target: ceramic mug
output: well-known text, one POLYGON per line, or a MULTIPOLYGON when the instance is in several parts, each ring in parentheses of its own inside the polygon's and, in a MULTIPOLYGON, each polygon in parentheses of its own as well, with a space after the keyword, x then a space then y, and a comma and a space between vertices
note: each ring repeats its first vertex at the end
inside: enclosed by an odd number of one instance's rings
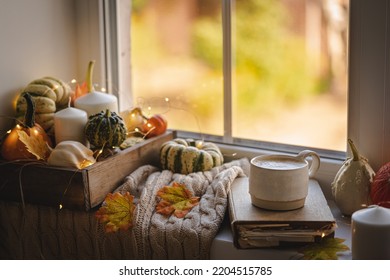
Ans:
POLYGON ((252 204, 258 207, 273 210, 291 210, 303 207, 308 193, 309 178, 313 177, 319 168, 320 164, 320 157, 314 151, 308 150, 304 150, 296 156, 282 155, 263 155, 255 157, 251 160, 249 182, 249 192, 251 196, 252 204), (311 164, 307 160, 308 156, 312 158, 311 164))

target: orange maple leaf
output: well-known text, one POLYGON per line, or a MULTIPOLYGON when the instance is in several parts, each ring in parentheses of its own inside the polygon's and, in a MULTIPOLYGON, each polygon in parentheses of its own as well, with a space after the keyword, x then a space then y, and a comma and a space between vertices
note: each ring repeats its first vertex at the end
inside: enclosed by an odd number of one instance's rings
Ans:
POLYGON ((87 94, 88 92, 88 87, 86 82, 82 82, 81 84, 76 84, 74 93, 71 98, 71 103, 74 104, 74 101, 80 97, 87 94))
POLYGON ((32 133, 29 136, 25 131, 21 130, 18 130, 17 132, 19 140, 25 145, 28 151, 32 154, 39 160, 46 160, 48 155, 50 154, 50 150, 48 145, 40 134, 36 134, 32 133))
POLYGON ((133 214, 136 207, 133 202, 134 198, 128 191, 123 195, 118 192, 113 194, 109 193, 106 197, 102 205, 96 213, 96 216, 99 222, 104 223, 106 232, 115 232, 119 230, 128 230, 133 224, 133 214))
POLYGON ((185 185, 175 182, 170 186, 165 186, 157 192, 157 196, 162 199, 156 206, 156 212, 168 216, 172 215, 172 214, 178 218, 183 218, 194 206, 198 205, 200 198, 193 196, 192 192, 187 189, 185 185))

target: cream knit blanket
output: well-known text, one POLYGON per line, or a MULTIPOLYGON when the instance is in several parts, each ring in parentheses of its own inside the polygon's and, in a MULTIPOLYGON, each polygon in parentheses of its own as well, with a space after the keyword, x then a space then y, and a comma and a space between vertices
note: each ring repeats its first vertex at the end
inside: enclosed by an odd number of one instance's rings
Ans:
POLYGON ((212 242, 222 222, 227 206, 227 196, 233 180, 237 177, 248 175, 249 165, 247 158, 224 164, 209 171, 194 173, 188 175, 176 174, 166 170, 162 171, 150 165, 142 166, 126 177, 124 183, 115 192, 129 192, 135 197, 137 204, 134 225, 132 229, 133 243, 132 250, 136 259, 208 259, 212 242), (183 218, 178 218, 174 216, 166 217, 156 212, 155 208, 158 201, 156 194, 159 189, 167 185, 171 185, 174 181, 183 184, 197 196, 200 197, 200 202, 183 218))

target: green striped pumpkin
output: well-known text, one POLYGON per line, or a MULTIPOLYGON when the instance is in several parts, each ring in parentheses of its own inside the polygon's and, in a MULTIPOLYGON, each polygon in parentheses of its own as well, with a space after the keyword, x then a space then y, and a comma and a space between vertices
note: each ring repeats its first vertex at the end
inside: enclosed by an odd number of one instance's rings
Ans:
POLYGON ((73 93, 73 91, 67 83, 57 78, 51 77, 43 77, 30 82, 20 93, 16 102, 16 118, 21 121, 24 121, 24 116, 27 110, 27 105, 26 101, 23 97, 24 93, 29 93, 35 104, 35 121, 50 135, 54 135, 54 113, 67 107, 69 102, 69 99, 73 93))
POLYGON ((85 132, 86 138, 89 142, 94 148, 117 147, 126 139, 127 135, 127 130, 123 120, 117 113, 111 111, 107 109, 107 110, 90 116, 87 123, 85 128, 85 132))
POLYGON ((189 174, 190 173, 209 170, 216 166, 219 166, 223 164, 223 156, 218 146, 213 143, 197 140, 177 138, 163 143, 160 150, 160 159, 162 168, 169 170, 175 173, 189 174))

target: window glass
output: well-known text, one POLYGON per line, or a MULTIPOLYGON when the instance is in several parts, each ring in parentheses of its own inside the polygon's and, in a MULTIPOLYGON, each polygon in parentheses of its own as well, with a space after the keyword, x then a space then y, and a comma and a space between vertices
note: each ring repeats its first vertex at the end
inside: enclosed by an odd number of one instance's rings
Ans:
MULTIPOLYGON (((235 138, 287 144, 341 151, 346 150, 347 120, 346 59, 348 0, 336 0, 316 1, 310 0, 241 0, 232 2, 232 38, 233 60, 232 131, 235 138)), ((134 103, 150 113, 164 113, 168 120, 170 128, 207 134, 224 135, 223 97, 223 70, 222 9, 220 0, 159 0, 133 0, 132 4, 131 35, 132 87, 134 103)))
POLYGON ((223 121, 222 110, 223 94, 222 71, 222 39, 221 6, 220 0, 185 1, 179 0, 160 1, 146 0, 133 1, 132 12, 131 31, 132 87, 134 103, 148 113, 162 113, 167 117, 170 128, 174 129, 219 135, 223 134, 223 121))
POLYGON ((236 137, 334 150, 345 151, 347 128, 346 54, 347 18, 347 2, 340 0, 314 1, 308 0, 285 0, 281 1, 263 0, 247 0, 245 1, 235 1, 234 24, 232 35, 235 61, 235 81, 233 105, 233 136, 236 137))

